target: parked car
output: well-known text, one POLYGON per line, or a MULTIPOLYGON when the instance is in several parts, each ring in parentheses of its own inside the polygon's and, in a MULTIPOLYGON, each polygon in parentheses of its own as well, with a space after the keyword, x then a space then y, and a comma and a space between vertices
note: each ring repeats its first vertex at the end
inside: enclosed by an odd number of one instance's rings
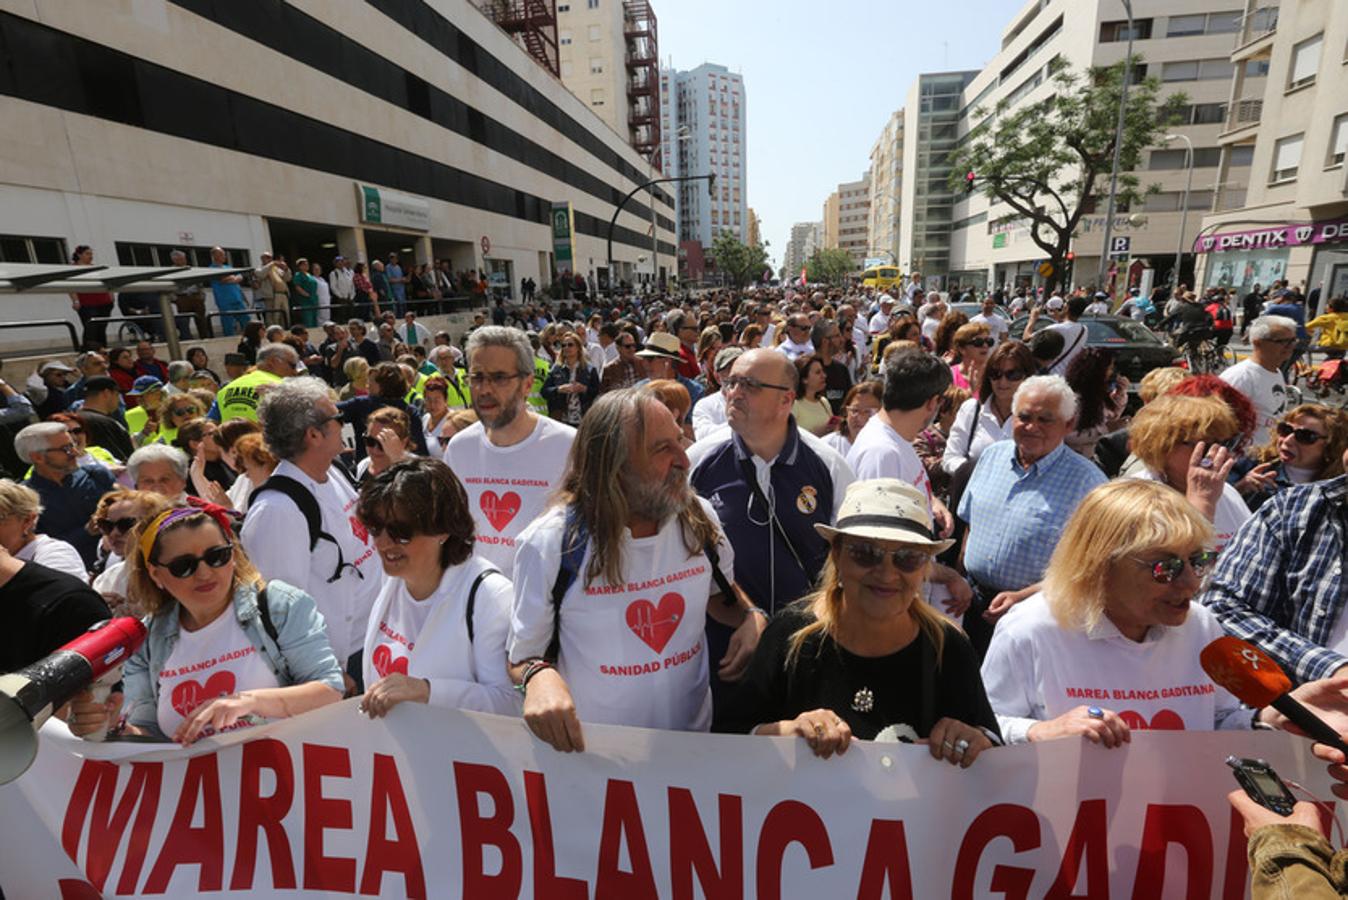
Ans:
MULTIPOLYGON (((1184 357, 1143 325, 1125 317, 1107 315, 1083 317, 1080 321, 1087 326, 1087 347, 1105 347, 1114 351, 1116 355, 1115 370, 1129 379, 1133 392, 1144 375, 1154 369, 1178 364, 1184 357)), ((1029 316, 1020 316, 1010 324, 1010 337, 1019 338, 1024 332, 1029 316)), ((1042 316, 1035 322, 1035 334, 1054 323, 1048 316, 1042 316)))
MULTIPOLYGON (((982 312, 982 303, 960 302, 949 304, 949 310, 960 312, 972 319, 975 316, 982 312)), ((993 311, 1009 322, 1011 317, 1009 313, 1004 307, 999 306, 993 311)))

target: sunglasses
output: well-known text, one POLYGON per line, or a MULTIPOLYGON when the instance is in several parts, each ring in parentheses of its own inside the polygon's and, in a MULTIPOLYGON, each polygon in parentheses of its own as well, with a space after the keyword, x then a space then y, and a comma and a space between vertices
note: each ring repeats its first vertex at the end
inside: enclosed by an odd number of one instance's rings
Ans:
POLYGON ((1303 427, 1293 427, 1290 423, 1282 422, 1275 425, 1275 431, 1281 439, 1292 435, 1296 442, 1305 446, 1313 445, 1327 438, 1327 435, 1319 433, 1311 429, 1303 427))
POLYGON ((416 533, 414 529, 404 525, 371 521, 365 521, 365 526, 371 538, 377 539, 382 535, 386 533, 391 541, 400 545, 408 545, 416 533))
POLYGON ((905 573, 912 573, 921 569, 931 559, 930 554, 923 551, 910 549, 887 551, 873 544, 847 542, 844 548, 850 560, 857 565, 868 569, 878 567, 888 554, 894 567, 905 573))
POLYGON ((995 340, 988 338, 978 338, 966 342, 966 346, 986 348, 989 348, 995 345, 995 340))
POLYGON ((115 532, 122 531, 129 531, 139 520, 135 517, 125 517, 119 519, 113 520, 105 518, 97 520, 96 525, 99 530, 105 535, 109 535, 115 532))
POLYGON ((1153 580, 1160 584, 1170 584, 1182 573, 1186 562, 1201 579, 1219 556, 1215 551, 1204 550, 1194 554, 1185 559, 1178 556, 1167 557, 1156 561, 1152 561, 1134 558, 1135 561, 1149 568, 1153 580))
POLYGON ((994 370, 989 372, 989 379, 992 381, 1006 380, 1014 383, 1024 380, 1026 376, 1024 372, 1017 369, 1011 369, 1009 370, 994 370))
POLYGON ((171 576, 177 579, 185 579, 194 575, 201 563, 205 562, 207 566, 213 569, 219 569, 229 564, 234 554, 234 546, 230 543, 207 549, 201 556, 185 555, 173 559, 159 565, 166 569, 171 576))
POLYGON ((72 435, 81 435, 85 433, 85 429, 81 427, 67 427, 67 431, 72 435))
POLYGON ((171 415, 177 416, 193 414, 196 412, 195 408, 180 407, 171 410, 171 415))

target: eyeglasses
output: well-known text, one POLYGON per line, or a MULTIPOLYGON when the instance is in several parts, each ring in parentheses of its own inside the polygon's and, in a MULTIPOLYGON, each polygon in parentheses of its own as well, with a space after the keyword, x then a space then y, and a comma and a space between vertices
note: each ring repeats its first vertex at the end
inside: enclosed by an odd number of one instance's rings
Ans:
POLYGON ((340 411, 331 415, 325 416, 311 427, 321 430, 329 423, 335 421, 341 422, 343 419, 343 415, 340 411))
POLYGON ((1203 550, 1193 554, 1186 559, 1176 556, 1171 556, 1155 561, 1133 558, 1138 563, 1150 569, 1152 579, 1158 584, 1169 584, 1179 577, 1184 568, 1186 561, 1198 577, 1203 578, 1219 555, 1214 551, 1203 550))
POLYGON ((1292 435, 1296 442, 1305 446, 1313 445, 1327 438, 1326 435, 1304 427, 1295 427, 1285 421, 1275 425, 1275 431, 1281 439, 1292 435))
POLYGON ((888 555, 894 567, 905 573, 913 573, 925 566, 931 557, 925 551, 908 549, 887 551, 871 543, 846 542, 844 548, 850 560, 857 565, 868 569, 878 567, 888 555))
POLYGON ((399 524, 385 523, 375 520, 363 522, 371 538, 378 539, 381 535, 386 534, 392 542, 401 545, 409 544, 416 533, 411 527, 399 524))
POLYGON ((1289 337, 1281 338, 1265 338, 1264 342, 1284 345, 1288 345, 1296 343, 1297 339, 1294 335, 1289 337))
POLYGON ((158 563, 161 567, 165 568, 171 576, 177 579, 186 579, 195 574, 199 566, 203 562, 212 569, 219 569, 229 564, 234 554, 234 546, 230 544, 225 544, 208 549, 201 556, 187 555, 177 557, 165 563, 158 563))
POLYGON ((468 378, 471 386, 478 388, 488 384, 493 388, 502 388, 515 379, 522 378, 531 373, 478 373, 469 373, 468 378))
POLYGON ((861 416, 868 418, 874 415, 878 410, 873 408, 867 407, 850 406, 845 408, 845 412, 850 416, 854 415, 861 416))
POLYGON ((72 435, 81 435, 85 433, 85 429, 82 427, 71 427, 67 426, 67 432, 72 435))
POLYGON ((966 346, 988 348, 994 346, 996 342, 991 338, 978 338, 966 342, 966 346))
POLYGON ((989 379, 992 381, 1006 380, 1014 383, 1021 381, 1027 376, 1023 371, 1016 369, 1007 369, 1005 370, 994 370, 989 372, 989 379))
POLYGON ((103 518, 96 521, 96 526, 105 536, 120 531, 124 532, 129 530, 134 527, 138 520, 136 517, 124 517, 119 519, 114 520, 103 518))
POLYGON ((180 407, 171 410, 171 415, 177 416, 193 414, 197 411, 195 408, 180 407))
POLYGON ((755 394, 766 388, 781 391, 788 391, 793 389, 787 386, 763 382, 751 377, 730 375, 720 381, 724 390, 734 390, 743 389, 750 393, 755 394))
POLYGON ((78 456, 80 451, 75 443, 70 443, 59 447, 51 448, 47 448, 46 452, 59 452, 71 457, 78 456))

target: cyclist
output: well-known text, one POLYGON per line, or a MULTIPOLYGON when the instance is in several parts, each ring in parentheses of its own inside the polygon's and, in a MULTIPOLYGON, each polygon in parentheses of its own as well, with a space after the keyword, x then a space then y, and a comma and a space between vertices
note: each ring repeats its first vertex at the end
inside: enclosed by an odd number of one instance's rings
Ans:
POLYGON ((1214 290, 1208 297, 1208 301, 1204 309, 1212 318, 1216 346, 1219 350, 1227 345, 1233 336, 1234 328, 1234 317, 1225 291, 1219 288, 1214 290))
POLYGON ((1191 361, 1191 370, 1193 370, 1192 360, 1199 356, 1199 346, 1205 341, 1212 340, 1215 334, 1212 316, 1197 301, 1196 295, 1192 291, 1187 291, 1177 297, 1180 302, 1159 322, 1158 329, 1169 330, 1174 346, 1185 353, 1191 361))

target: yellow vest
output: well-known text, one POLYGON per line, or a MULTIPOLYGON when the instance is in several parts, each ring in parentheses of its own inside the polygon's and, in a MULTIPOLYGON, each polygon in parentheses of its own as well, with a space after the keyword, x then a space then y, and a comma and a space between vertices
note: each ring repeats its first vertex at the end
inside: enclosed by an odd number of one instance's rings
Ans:
POLYGON ((534 376, 532 389, 527 402, 536 411, 544 415, 548 414, 548 405, 546 399, 542 396, 541 390, 550 373, 551 366, 547 361, 535 356, 534 361, 534 376))
POLYGON ((217 404, 221 423, 237 418, 243 418, 258 421, 257 408, 260 399, 257 388, 261 385, 281 382, 281 377, 266 371, 255 369, 248 372, 221 388, 217 395, 217 404))

